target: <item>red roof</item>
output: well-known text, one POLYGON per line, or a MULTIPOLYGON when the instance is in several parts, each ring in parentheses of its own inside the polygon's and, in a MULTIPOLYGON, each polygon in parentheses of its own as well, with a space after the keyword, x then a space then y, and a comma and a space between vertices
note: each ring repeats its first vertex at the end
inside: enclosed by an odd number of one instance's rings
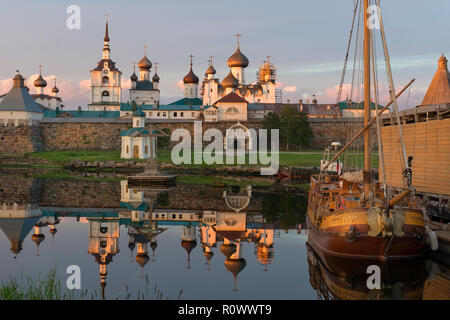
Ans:
POLYGON ((230 92, 230 93, 220 99, 215 102, 215 104, 220 103, 247 103, 249 102, 234 92, 230 92))

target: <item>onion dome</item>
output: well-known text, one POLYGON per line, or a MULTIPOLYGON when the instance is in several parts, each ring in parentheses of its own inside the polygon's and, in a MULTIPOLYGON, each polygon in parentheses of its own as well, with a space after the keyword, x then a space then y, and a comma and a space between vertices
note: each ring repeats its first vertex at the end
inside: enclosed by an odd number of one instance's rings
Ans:
POLYGON ((138 63, 138 67, 142 70, 150 70, 152 66, 152 65, 151 61, 146 57, 148 56, 144 56, 138 63))
POLYGON ((222 87, 227 88, 237 88, 239 85, 239 81, 235 78, 230 70, 229 74, 222 80, 222 87))
POLYGON ((195 248, 197 243, 196 243, 195 239, 194 241, 190 241, 182 240, 181 245, 186 251, 189 254, 195 248))
POLYGON ((211 251, 204 251, 204 255, 208 262, 209 262, 214 255, 215 254, 211 251))
POLYGON ((128 248, 131 249, 129 250, 133 252, 134 248, 135 250, 136 244, 133 242, 129 242, 128 244, 128 248))
POLYGON ((197 84, 199 83, 199 79, 193 72, 192 67, 192 63, 191 66, 189 73, 183 78, 183 82, 186 84, 197 84))
POLYGON ((233 67, 241 67, 245 68, 249 65, 249 61, 245 55, 240 51, 239 44, 239 39, 238 41, 238 45, 236 50, 232 56, 227 60, 227 64, 230 68, 233 67))
POLYGON ((136 259, 136 261, 141 267, 142 268, 147 264, 150 258, 149 257, 147 254, 138 254, 135 259, 136 259))
POLYGON ((220 250, 224 256, 228 259, 236 250, 236 246, 233 244, 223 244, 220 246, 220 250))
POLYGON ((225 267, 232 273, 235 278, 238 274, 240 272, 245 268, 246 264, 246 260, 241 258, 242 259, 227 259, 225 262, 225 267))
POLYGON ((152 240, 150 246, 153 252, 157 247, 158 245, 157 246, 157 242, 152 240))
POLYGON ((49 233, 53 235, 57 233, 57 229, 56 228, 52 228, 48 231, 51 232, 49 233))
POLYGON ((152 76, 152 81, 155 82, 159 82, 160 78, 156 72, 155 73, 153 77, 152 76))
POLYGON ((210 65, 206 71, 206 75, 212 74, 212 75, 216 74, 216 70, 215 69, 212 65, 211 63, 210 65))
POLYGON ((40 74, 38 78, 34 81, 34 86, 37 87, 45 87, 47 86, 47 82, 43 79, 42 75, 40 74))
POLYGON ((37 251, 36 255, 39 256, 39 247, 40 243, 44 241, 45 237, 43 234, 33 234, 32 237, 32 241, 36 243, 37 247, 37 251))
POLYGON ((59 90, 56 86, 56 85, 52 88, 51 92, 52 90, 52 93, 59 93, 59 90))
POLYGON ((138 79, 137 75, 136 75, 134 71, 133 73, 130 78, 130 79, 132 82, 136 82, 138 79))
POLYGON ((44 242, 45 236, 46 235, 41 234, 33 234, 32 237, 32 241, 36 243, 39 247, 39 245, 43 240, 44 242))

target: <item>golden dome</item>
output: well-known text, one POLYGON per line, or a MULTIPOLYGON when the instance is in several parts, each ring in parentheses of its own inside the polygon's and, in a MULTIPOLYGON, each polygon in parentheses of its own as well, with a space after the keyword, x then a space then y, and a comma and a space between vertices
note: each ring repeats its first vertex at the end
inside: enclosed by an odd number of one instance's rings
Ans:
POLYGON ((186 251, 188 254, 195 248, 197 243, 196 243, 195 239, 194 241, 190 241, 182 240, 181 245, 186 251))
POLYGON ((210 65, 206 71, 206 75, 213 74, 217 73, 216 72, 215 68, 211 65, 210 65))
POLYGON ((32 241, 36 243, 38 246, 43 240, 44 242, 45 236, 43 234, 33 234, 32 237, 32 241))
POLYGON ((138 67, 143 70, 150 70, 152 66, 152 65, 151 61, 146 57, 148 56, 144 56, 138 63, 138 67))
POLYGON ((142 268, 147 264, 149 260, 149 256, 146 254, 138 254, 135 259, 136 259, 136 261, 142 268))
POLYGON ((34 81, 34 86, 37 87, 46 87, 47 85, 47 83, 40 74, 38 78, 34 81))
POLYGON ((243 55, 238 46, 236 50, 232 56, 227 60, 227 64, 230 68, 233 67, 241 67, 245 68, 249 65, 249 61, 245 55, 243 55))
POLYGON ((236 246, 233 244, 223 244, 220 246, 220 250, 224 256, 228 259, 236 250, 236 246))
POLYGON ((225 88, 237 88, 239 85, 239 81, 235 78, 230 70, 229 74, 222 80, 222 86, 225 88))
POLYGON ((246 264, 246 260, 241 258, 239 259, 229 259, 225 260, 225 267, 236 277, 238 274, 240 272, 245 268, 246 264))

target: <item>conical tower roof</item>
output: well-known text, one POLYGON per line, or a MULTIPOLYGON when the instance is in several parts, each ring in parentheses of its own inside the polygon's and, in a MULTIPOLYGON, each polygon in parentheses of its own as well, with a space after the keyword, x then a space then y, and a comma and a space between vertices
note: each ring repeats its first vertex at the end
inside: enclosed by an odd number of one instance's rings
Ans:
POLYGON ((426 93, 421 105, 434 105, 439 104, 450 103, 450 74, 447 67, 447 63, 448 61, 443 53, 438 62, 438 68, 432 81, 426 93))
POLYGON ((42 112, 40 108, 31 96, 28 91, 24 84, 24 78, 18 73, 13 79, 13 86, 10 91, 6 94, 4 98, 0 104, 0 111, 20 111, 37 112, 41 113, 42 112))

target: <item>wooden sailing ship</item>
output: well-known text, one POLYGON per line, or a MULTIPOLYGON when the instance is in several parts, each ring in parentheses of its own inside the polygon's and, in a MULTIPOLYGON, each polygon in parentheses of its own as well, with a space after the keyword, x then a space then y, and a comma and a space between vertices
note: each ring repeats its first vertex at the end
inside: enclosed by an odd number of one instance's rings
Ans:
MULTIPOLYGON (((380 163, 380 176, 384 171, 378 118, 392 103, 398 120, 398 109, 396 99, 414 80, 396 95, 395 94, 383 25, 380 10, 378 14, 391 95, 391 101, 371 119, 371 78, 374 78, 374 88, 375 104, 378 108, 376 78, 373 56, 373 31, 368 26, 369 12, 368 14, 369 0, 360 0, 364 3, 361 11, 364 18, 364 44, 363 48, 364 70, 364 126, 322 169, 320 174, 311 175, 307 222, 309 231, 308 244, 315 250, 333 256, 344 258, 382 260, 415 258, 421 256, 426 242, 426 233, 423 214, 411 183, 412 171, 403 152, 404 161, 401 174, 406 188, 398 194, 389 193, 386 183, 377 181, 375 172, 371 167, 370 128, 373 123, 377 122, 380 163), (341 154, 361 136, 363 137, 364 153, 364 165, 362 171, 348 172, 336 174, 327 170, 341 154)), ((400 142, 403 146, 403 139, 400 122, 398 121, 398 133, 400 142)))
POLYGON ((428 279, 429 274, 427 267, 425 258, 421 259, 387 261, 380 264, 380 288, 369 289, 367 285, 368 275, 366 271, 369 266, 373 265, 373 260, 358 260, 357 264, 352 260, 324 254, 318 253, 307 246, 307 256, 309 276, 311 285, 317 293, 319 299, 324 300, 421 300, 426 298, 425 293, 425 284, 428 279))

